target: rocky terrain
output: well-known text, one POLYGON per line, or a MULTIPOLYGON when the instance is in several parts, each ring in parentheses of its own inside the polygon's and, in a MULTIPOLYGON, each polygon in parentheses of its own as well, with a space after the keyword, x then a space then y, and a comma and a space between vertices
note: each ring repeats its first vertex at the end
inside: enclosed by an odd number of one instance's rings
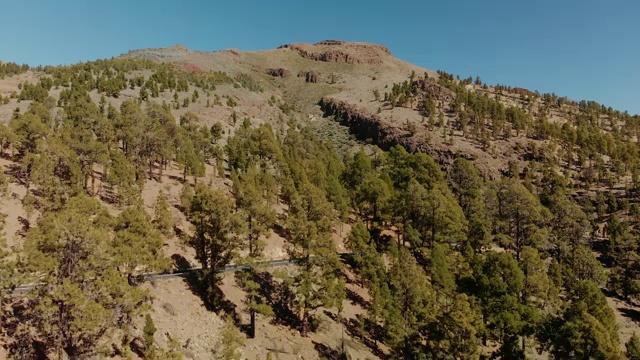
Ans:
MULTIPOLYGON (((196 115, 200 125, 221 124, 220 147, 241 127, 244 118, 253 125, 270 124, 277 135, 284 135, 293 123, 307 126, 320 136, 333 141, 341 156, 363 149, 372 154, 374 145, 385 150, 399 144, 412 153, 428 153, 446 173, 458 156, 471 160, 486 180, 495 179, 514 168, 526 169, 542 147, 558 158, 557 169, 577 183, 586 176, 584 170, 562 157, 562 143, 557 139, 515 129, 507 137, 497 133, 497 124, 479 116, 463 126, 458 105, 460 93, 443 84, 444 74, 416 66, 394 57, 384 45, 327 40, 314 44, 286 44, 272 50, 251 52, 233 49, 210 52, 194 51, 180 45, 167 48, 132 50, 117 59, 138 59, 170 64, 190 74, 225 74, 225 79, 212 90, 190 84, 189 91, 162 92, 148 101, 173 105, 174 97, 193 100, 187 105, 170 108, 176 119, 187 113, 196 115), (400 105, 389 99, 395 85, 403 83, 410 89, 412 96, 400 105), (421 104, 431 98, 435 107, 427 116, 421 104)), ((385 345, 365 346, 357 337, 357 332, 345 330, 344 323, 353 325, 365 311, 357 299, 367 300, 367 291, 353 278, 347 286, 352 296, 343 303, 345 320, 341 323, 335 313, 322 309, 316 310, 322 321, 321 330, 308 337, 272 321, 263 321, 258 329, 258 338, 247 341, 242 350, 243 358, 264 359, 269 352, 275 359, 314 358, 336 358, 337 351, 346 344, 348 353, 355 359, 376 358, 389 353, 385 345)), ((222 317, 206 309, 191 282, 175 280, 144 285, 154 296, 153 317, 158 329, 156 337, 160 344, 168 343, 169 333, 179 336, 187 358, 199 359, 211 356, 218 333, 223 325, 222 317)), ((574 103, 551 104, 534 92, 520 88, 504 90, 499 87, 455 81, 462 89, 510 108, 522 109, 534 121, 576 127, 574 116, 584 110, 574 103)), ((171 165, 157 180, 146 180, 142 196, 146 210, 151 214, 155 200, 161 190, 167 192, 175 224, 186 233, 190 232, 188 221, 180 210, 180 168, 171 165)), ((8 215, 5 229, 9 245, 19 248, 30 223, 34 223, 39 214, 27 214, 20 199, 30 190, 23 184, 13 181, 10 185, 11 196, 3 201, 2 212, 8 215)), ((25 83, 32 83, 51 76, 42 71, 31 70, 0 80, 0 96, 11 99, 6 104, 0 103, 0 121, 8 123, 17 107, 24 114, 31 101, 16 98, 25 83)), ((634 306, 611 297, 607 300, 616 309, 623 343, 638 329, 636 319, 626 315, 638 312, 634 306)), ((165 241, 163 249, 168 257, 179 258, 190 266, 197 265, 194 251, 177 235, 165 241)), ((243 305, 244 294, 232 274, 224 278, 222 289, 235 310, 246 321, 243 305)), ((273 230, 266 237, 266 252, 271 259, 286 258, 285 238, 273 230)), ((199 180, 230 193, 231 179, 216 178, 214 166, 207 165, 204 177, 199 180)), ((104 101, 118 108, 126 99, 138 99, 141 86, 133 86, 104 101)), ((338 252, 345 252, 344 240, 350 224, 333 228, 333 236, 338 252)), ((618 133, 611 115, 594 116, 604 134, 618 133)), ((595 198, 596 191, 604 189, 601 183, 592 188, 575 190, 583 197, 595 198)), ((626 172, 611 187, 618 195, 631 177, 626 172)), ((152 76, 152 70, 136 70, 127 74, 127 79, 152 76)), ((15 170, 16 163, 6 157, 0 164, 7 173, 15 170)), ((610 169, 615 166, 608 155, 602 155, 603 168, 610 169)), ((48 94, 57 101, 64 88, 53 87, 48 94)), ((89 94, 94 102, 101 102, 101 94, 94 90, 89 94)), ((53 118, 62 116, 62 107, 52 106, 53 118)), ((109 205, 111 214, 118 214, 121 210, 109 205)), ((638 136, 632 135, 631 144, 635 145, 638 136)))
MULTIPOLYGON (((477 146, 462 139, 454 145, 445 144, 439 132, 424 131, 421 126, 412 135, 406 125, 412 122, 420 124, 423 120, 422 116, 411 109, 398 107, 392 108, 374 99, 373 91, 386 92, 393 84, 407 80, 412 72, 437 76, 436 72, 407 63, 394 57, 386 47, 372 44, 337 41, 323 41, 316 44, 286 44, 274 50, 255 52, 232 50, 209 52, 190 51, 181 46, 159 49, 136 50, 125 54, 122 58, 137 58, 176 63, 186 69, 198 69, 195 71, 223 71, 233 74, 249 74, 265 88, 262 93, 236 94, 240 99, 237 112, 264 121, 271 121, 276 115, 263 105, 272 95, 292 106, 298 116, 303 119, 338 118, 348 125, 352 133, 362 140, 370 138, 384 149, 399 143, 412 151, 423 151, 435 156, 441 164, 450 164, 456 154, 463 154, 476 159, 477 166, 493 176, 513 158, 501 154, 489 155, 477 146), (249 94, 251 99, 244 99, 249 94)), ((431 94, 443 105, 451 102, 455 97, 455 93, 439 84, 417 80, 414 85, 420 92, 431 94)), ((213 116, 227 117, 227 113, 215 114, 211 109, 201 110, 196 108, 195 112, 205 120, 213 116)))

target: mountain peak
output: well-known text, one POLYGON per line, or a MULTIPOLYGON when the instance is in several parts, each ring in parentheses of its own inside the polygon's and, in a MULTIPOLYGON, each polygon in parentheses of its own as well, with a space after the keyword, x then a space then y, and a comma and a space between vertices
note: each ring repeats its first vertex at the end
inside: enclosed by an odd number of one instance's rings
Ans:
POLYGON ((360 42, 349 42, 338 40, 325 40, 312 44, 302 43, 286 44, 279 47, 278 49, 290 49, 297 52, 301 57, 317 61, 334 62, 342 62, 350 64, 379 64, 383 62, 383 58, 392 55, 388 48, 382 45, 360 42))

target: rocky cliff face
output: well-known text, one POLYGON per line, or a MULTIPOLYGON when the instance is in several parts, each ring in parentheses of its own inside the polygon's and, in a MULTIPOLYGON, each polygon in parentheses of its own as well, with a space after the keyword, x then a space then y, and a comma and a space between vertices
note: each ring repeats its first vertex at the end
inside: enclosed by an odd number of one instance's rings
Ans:
POLYGON ((301 57, 315 61, 331 62, 335 62, 351 64, 382 64, 382 56, 391 55, 389 50, 385 46, 361 43, 348 43, 336 40, 327 40, 312 45, 304 44, 286 44, 279 47, 279 49, 289 49, 298 53, 301 57))
POLYGON ((314 71, 303 71, 299 73, 298 76, 299 77, 305 78, 305 81, 309 83, 317 83, 319 82, 319 78, 318 74, 314 71))
POLYGON ((344 125, 349 127, 351 132, 361 140, 370 140, 382 149, 387 150, 396 145, 400 145, 406 148, 410 152, 423 152, 433 156, 436 161, 445 168, 452 165, 455 155, 451 150, 441 148, 437 149, 431 146, 425 138, 414 137, 407 128, 395 126, 385 121, 381 118, 355 106, 332 98, 325 97, 320 100, 319 104, 325 116, 333 116, 344 125))

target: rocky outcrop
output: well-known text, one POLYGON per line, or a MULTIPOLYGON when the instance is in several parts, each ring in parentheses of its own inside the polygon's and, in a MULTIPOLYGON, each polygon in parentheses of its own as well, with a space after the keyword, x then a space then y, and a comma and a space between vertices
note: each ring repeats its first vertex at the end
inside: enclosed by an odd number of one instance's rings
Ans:
POLYGON ((414 93, 419 92, 430 95, 436 100, 445 102, 449 102, 453 101, 456 97, 456 93, 453 91, 443 86, 438 84, 434 81, 429 79, 425 80, 424 79, 415 80, 412 84, 412 86, 414 93))
POLYGON ((341 45, 345 44, 345 41, 335 40, 326 40, 315 43, 314 45, 341 45))
POLYGON ((284 78, 290 76, 290 72, 287 70, 283 68, 269 68, 271 69, 267 69, 267 73, 272 76, 284 78))
POLYGON ((318 74, 314 71, 302 71, 298 73, 298 77, 302 77, 306 79, 304 80, 309 83, 317 83, 319 82, 319 78, 318 74))
POLYGON ((381 55, 391 55, 390 51, 384 46, 371 44, 359 43, 351 43, 335 40, 326 40, 313 45, 305 44, 284 44, 277 49, 289 49, 298 53, 301 57, 315 61, 332 62, 338 62, 350 64, 381 64, 382 60, 381 55))
POLYGON ((431 155, 442 167, 450 167, 456 155, 449 149, 437 149, 428 144, 426 138, 414 137, 407 128, 395 126, 385 121, 381 118, 355 106, 332 98, 325 97, 320 100, 319 104, 325 116, 333 116, 344 125, 349 127, 350 131, 361 140, 370 140, 385 151, 396 145, 401 145, 410 152, 422 152, 431 155))
POLYGON ((330 98, 321 98, 319 105, 325 116, 333 116, 343 124, 349 127, 352 133, 362 140, 372 139, 370 140, 383 149, 387 150, 396 145, 403 145, 410 151, 416 151, 425 150, 422 145, 410 140, 411 135, 408 130, 396 127, 388 123, 384 122, 381 118, 355 106, 347 103, 330 98))

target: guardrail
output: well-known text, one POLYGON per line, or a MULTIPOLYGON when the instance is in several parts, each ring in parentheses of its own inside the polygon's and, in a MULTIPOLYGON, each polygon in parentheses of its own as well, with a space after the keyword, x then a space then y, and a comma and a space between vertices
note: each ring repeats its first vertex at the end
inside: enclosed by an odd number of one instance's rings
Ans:
MULTIPOLYGON (((134 283, 175 278, 185 278, 194 273, 202 271, 202 267, 193 267, 195 268, 182 269, 178 269, 170 271, 154 273, 142 274, 129 279, 129 281, 134 283)), ((262 262, 257 262, 255 266, 260 267, 276 267, 293 265, 297 259, 294 258, 288 258, 262 262)), ((249 264, 232 264, 224 267, 216 268, 216 272, 220 273, 240 271, 249 269, 252 266, 249 264)), ((38 287, 46 285, 45 283, 38 283, 34 284, 30 284, 20 285, 13 289, 12 294, 17 295, 26 293, 38 287)), ((340 253, 339 256, 344 259, 353 255, 353 253, 340 253)))

